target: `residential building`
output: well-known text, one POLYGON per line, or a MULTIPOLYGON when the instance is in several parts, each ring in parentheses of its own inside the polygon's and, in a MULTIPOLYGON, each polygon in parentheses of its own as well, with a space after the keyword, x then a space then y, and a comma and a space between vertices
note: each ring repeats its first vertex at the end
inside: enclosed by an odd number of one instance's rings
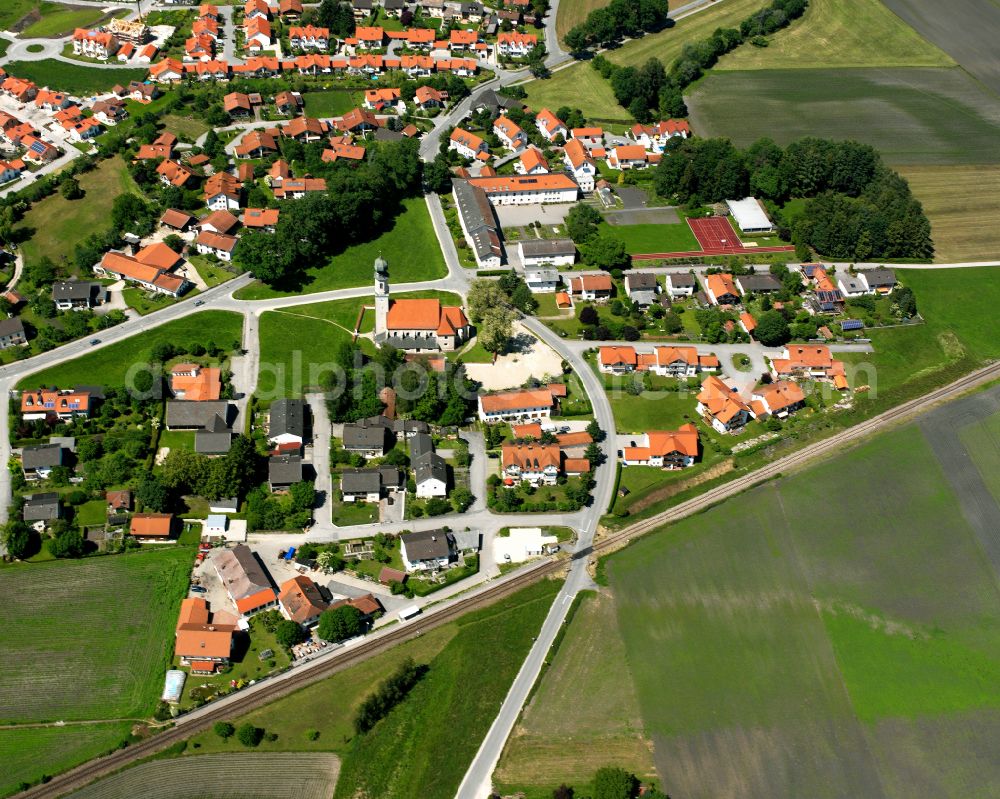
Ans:
POLYGON ((248 95, 240 92, 233 92, 223 96, 223 110, 232 117, 236 118, 241 117, 245 118, 253 115, 253 109, 248 95))
POLYGON ((272 189, 276 199, 302 199, 307 193, 325 191, 327 187, 326 180, 322 178, 289 178, 281 181, 272 183, 272 189))
POLYGON ((494 115, 512 109, 523 109, 524 105, 523 101, 500 94, 491 88, 478 93, 473 100, 472 106, 473 110, 477 111, 485 109, 490 111, 494 115))
POLYGON ((601 301, 609 299, 613 288, 613 283, 610 274, 603 273, 601 274, 588 274, 569 278, 568 284, 569 292, 574 299, 601 301))
POLYGON ((62 518, 62 507, 59 494, 54 492, 48 492, 25 496, 22 511, 22 517, 25 522, 35 523, 36 528, 40 526, 47 526, 47 522, 62 518))
POLYGON ((547 108, 542 108, 537 114, 535 118, 536 126, 543 137, 550 142, 561 136, 564 141, 568 138, 569 131, 564 122, 557 117, 547 108))
POLYGON ((859 278, 863 280, 871 293, 889 293, 897 286, 897 281, 894 273, 889 269, 880 268, 863 270, 858 272, 859 278))
POLYGON ((170 388, 174 397, 179 400, 202 402, 207 401, 218 402, 222 391, 221 375, 221 369, 217 367, 205 367, 192 363, 178 363, 171 367, 170 388))
POLYGON ((520 33, 516 31, 502 31, 497 35, 496 50, 498 55, 514 58, 528 55, 538 43, 537 35, 533 34, 520 33))
POLYGON ((239 224, 238 218, 227 210, 217 210, 207 215, 197 222, 197 226, 199 230, 219 234, 230 234, 239 224))
POLYGON ((328 28, 311 25, 295 26, 289 28, 289 37, 290 45, 294 48, 327 50, 329 46, 330 32, 328 28))
POLYGON ((180 660, 181 664, 190 666, 192 672, 213 673, 217 666, 228 663, 232 655, 237 627, 237 619, 229 614, 222 612, 210 613, 208 601, 201 598, 184 598, 182 602, 175 634, 175 654, 180 660))
POLYGON ((178 187, 184 187, 194 176, 191 170, 177 162, 172 160, 165 160, 157 166, 156 172, 158 175, 161 183, 178 187))
POLYGON ((130 534, 138 540, 159 541, 165 541, 170 539, 174 532, 174 518, 172 514, 160 513, 136 513, 131 519, 129 529, 130 534))
POLYGON ((207 207, 213 210, 235 210, 240 208, 241 185, 237 178, 226 172, 217 172, 206 180, 204 194, 207 207))
POLYGON ((20 406, 21 418, 26 421, 40 420, 51 418, 67 421, 77 418, 89 418, 93 405, 93 399, 89 390, 79 389, 34 389, 22 392, 20 406))
POLYGON ((434 571, 445 568, 457 557, 454 534, 441 529, 402 534, 400 538, 401 546, 401 555, 404 567, 407 572, 434 571))
POLYGON ((753 337, 753 333, 756 327, 757 322, 753 315, 745 311, 740 313, 739 324, 740 326, 749 336, 753 337))
POLYGON ((238 544, 230 549, 223 549, 213 553, 212 562, 221 581, 234 605, 242 616, 248 616, 277 605, 277 595, 272 587, 268 574, 253 552, 245 544, 238 544))
POLYGON ((837 286, 844 297, 857 297, 865 295, 869 293, 868 287, 865 281, 859 276, 854 276, 848 273, 845 273, 837 277, 837 286))
POLYGON ((622 170, 635 169, 644 169, 659 162, 660 155, 648 153, 641 145, 619 145, 606 151, 606 160, 609 168, 622 170))
POLYGON ((638 437, 637 444, 622 449, 622 461, 625 466, 651 466, 670 469, 684 468, 692 465, 699 455, 699 438, 697 429, 694 424, 689 423, 681 426, 677 431, 651 431, 638 437))
POLYGON ((340 474, 342 502, 379 502, 386 491, 397 491, 404 487, 399 469, 392 466, 380 466, 375 468, 345 470, 340 474))
POLYGON ((488 423, 534 420, 539 421, 548 421, 555 406, 556 402, 550 389, 517 390, 478 396, 478 415, 481 420, 488 423))
POLYGON ((525 481, 535 484, 554 485, 561 470, 562 454, 558 444, 543 444, 531 442, 532 443, 507 443, 502 446, 501 463, 505 480, 514 481, 525 481))
POLYGON ((740 294, 731 274, 725 273, 704 275, 704 283, 706 294, 712 304, 717 305, 734 305, 740 302, 740 294))
POLYGON ((666 287, 668 294, 672 297, 692 297, 697 289, 697 281, 695 277, 692 273, 686 272, 684 273, 668 273, 666 276, 666 287))
POLYGON ((650 367, 650 371, 660 376, 677 377, 692 377, 698 374, 702 367, 702 358, 694 346, 659 346, 654 348, 655 361, 650 367))
POLYGON ((564 149, 564 159, 579 187, 581 192, 590 193, 594 191, 597 167, 581 140, 573 138, 566 142, 564 149))
POLYGON ((64 465, 65 457, 65 449, 59 444, 52 443, 40 445, 23 447, 21 457, 21 464, 24 475, 28 480, 48 479, 53 469, 64 465))
POLYGON ((271 492, 287 492, 293 484, 303 481, 304 477, 303 461, 299 455, 282 455, 269 458, 268 465, 268 481, 271 492))
POLYGON ((164 212, 159 221, 162 226, 181 232, 187 231, 197 221, 195 217, 186 212, 175 209, 169 209, 164 212))
POLYGON ((722 380, 715 376, 709 376, 704 381, 697 397, 698 403, 696 407, 697 413, 716 430, 721 433, 731 432, 742 428, 754 416, 751 408, 739 395, 735 390, 727 386, 722 380))
POLYGON ((769 233, 774 231, 774 226, 763 205, 757 198, 748 197, 741 200, 726 200, 727 206, 740 231, 747 234, 769 233))
POLYGON ((4 319, 0 319, 0 349, 7 349, 14 346, 19 346, 27 344, 26 332, 24 328, 22 320, 17 316, 4 319))
POLYGON ((413 103, 422 110, 425 110, 444 106, 447 96, 447 92, 443 92, 428 86, 420 86, 415 91, 413 103))
POLYGON ((273 41, 272 32, 270 23, 266 18, 258 17, 245 18, 244 28, 246 47, 247 51, 252 53, 261 51, 271 46, 273 41))
POLYGON ((275 209, 246 208, 241 222, 245 228, 252 230, 256 229, 271 233, 274 233, 280 216, 280 211, 275 209))
POLYGON ((570 130, 570 138, 574 140, 578 140, 588 151, 597 148, 603 148, 604 143, 603 136, 603 129, 599 127, 581 127, 570 130))
POLYGON ((771 372, 776 378, 797 377, 834 380, 838 375, 842 377, 846 374, 844 363, 833 359, 829 348, 825 345, 797 345, 791 344, 785 347, 781 358, 774 358, 771 362, 771 372))
MULTIPOLYGON (((261 158, 278 152, 278 146, 276 134, 278 130, 263 129, 265 130, 248 130, 234 150, 238 158, 261 158)), ((238 207, 238 194, 235 199, 235 206, 230 203, 230 207, 238 207)))
POLYGON ((625 290, 628 297, 639 306, 644 308, 650 306, 655 302, 660 289, 658 281, 655 275, 651 273, 644 273, 628 272, 625 278, 625 290))
POLYGON ((472 327, 462 308, 458 306, 445 306, 437 299, 390 299, 389 264, 380 256, 375 263, 375 343, 387 342, 398 349, 410 351, 454 351, 472 335, 472 327))
POLYGON ((296 444, 301 446, 306 441, 307 412, 305 401, 298 399, 281 399, 273 402, 269 410, 268 440, 270 444, 275 445, 296 444))
POLYGON ((418 433, 410 438, 409 444, 411 464, 413 469, 416 486, 416 495, 421 498, 445 497, 447 493, 448 478, 447 465, 444 459, 434 451, 433 439, 426 433, 418 433))
POLYGON ((120 45, 119 40, 110 31, 99 29, 93 29, 77 28, 72 35, 73 54, 102 60, 106 60, 117 52, 120 45))
POLYGON ((673 137, 688 138, 691 134, 689 123, 685 120, 678 120, 670 119, 660 121, 651 125, 636 124, 629 131, 630 138, 646 150, 656 153, 662 153, 667 142, 673 137))
POLYGON ((216 256, 221 261, 230 262, 238 240, 235 236, 214 233, 203 229, 196 238, 195 245, 199 254, 216 256))
POLYGON ((329 608, 329 603, 324 599, 319 587, 311 578, 305 575, 298 575, 281 584, 278 596, 279 609, 282 615, 287 619, 295 622, 304 627, 310 627, 318 623, 321 614, 329 608))
POLYGON ((115 251, 106 252, 100 263, 93 267, 96 274, 136 283, 150 291, 176 297, 180 296, 190 285, 186 279, 173 272, 181 262, 180 256, 165 244, 158 242, 139 250, 134 257, 115 251))
POLYGON ((73 281, 62 281, 54 283, 52 289, 52 298, 57 309, 61 311, 74 310, 84 310, 92 308, 103 303, 107 293, 101 284, 96 282, 71 280, 73 281))
POLYGON ((784 418, 805 405, 805 395, 799 384, 791 381, 780 380, 772 383, 756 387, 751 394, 751 407, 756 418, 762 418, 768 415, 784 418))
POLYGON ((502 176, 470 178, 469 183, 484 190, 493 205, 514 205, 519 204, 575 202, 579 194, 579 187, 572 178, 564 174, 550 174, 531 176, 502 176))
POLYGON ((506 148, 517 151, 526 146, 528 142, 527 134, 512 120, 505 116, 501 116, 494 121, 493 126, 493 132, 500 140, 506 148))
POLYGON ((449 149, 457 152, 465 158, 484 160, 488 159, 489 146, 481 137, 457 127, 451 133, 449 145, 449 149))
POLYGON ((635 348, 631 346, 601 346, 598 353, 598 365, 601 372, 616 374, 622 374, 635 371, 638 363, 638 358, 635 348))
POLYGON ((533 175, 548 174, 550 171, 549 165, 547 161, 539 150, 533 147, 530 147, 523 150, 519 159, 514 166, 515 172, 522 175, 533 175))
POLYGON ((382 457, 394 444, 390 439, 389 428, 381 421, 381 417, 375 417, 376 421, 366 419, 344 424, 342 433, 343 447, 347 452, 356 453, 368 458, 382 457))
MULTIPOLYGON (((560 282, 559 272, 554 268, 546 268, 533 265, 529 266, 525 263, 524 281, 532 293, 551 293, 556 291, 560 282)), ((518 245, 523 264, 525 259, 525 253, 522 242, 518 245)))

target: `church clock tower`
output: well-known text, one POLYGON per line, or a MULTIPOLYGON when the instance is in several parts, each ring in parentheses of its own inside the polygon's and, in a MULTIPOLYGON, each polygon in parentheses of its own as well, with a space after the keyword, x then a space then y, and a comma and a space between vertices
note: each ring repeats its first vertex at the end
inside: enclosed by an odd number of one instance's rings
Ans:
POLYGON ((375 298, 375 333, 376 341, 384 339, 388 332, 387 319, 390 303, 390 289, 388 269, 388 263, 380 254, 375 263, 375 272, 374 276, 375 288, 374 292, 375 298))

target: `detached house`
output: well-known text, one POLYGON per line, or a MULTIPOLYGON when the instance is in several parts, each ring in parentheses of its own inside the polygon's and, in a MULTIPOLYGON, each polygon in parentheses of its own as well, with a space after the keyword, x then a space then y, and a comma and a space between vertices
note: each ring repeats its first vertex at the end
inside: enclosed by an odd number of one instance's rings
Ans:
POLYGON ((575 138, 567 141, 564 150, 564 159, 579 187, 582 192, 589 193, 594 191, 597 168, 595 163, 580 140, 575 138))
POLYGON ((651 466, 670 469, 690 467, 699 455, 699 439, 697 429, 694 424, 687 423, 675 431, 651 431, 639 437, 636 445, 622 448, 622 461, 625 466, 651 466))
POLYGON ((552 391, 548 388, 540 389, 511 391, 479 396, 478 401, 478 415, 480 420, 488 423, 505 422, 548 421, 556 404, 552 391))
POLYGON ((457 557, 454 534, 439 529, 404 534, 400 535, 402 561, 406 572, 433 571, 445 568, 457 557))
POLYGON ((777 381, 770 384, 759 386, 753 390, 751 397, 751 407, 756 417, 760 418, 770 415, 780 418, 784 418, 805 405, 805 396, 803 390, 797 383, 789 381, 777 381))
POLYGON ((293 621, 304 627, 310 627, 317 623, 322 613, 329 608, 329 603, 325 601, 319 588, 312 579, 304 575, 299 575, 281 584, 278 599, 279 607, 282 614, 286 619, 293 621))
POLYGON ((589 274, 569 278, 569 293, 576 299, 602 301, 610 298, 613 287, 613 283, 610 274, 589 274))
POLYGON ((220 260, 228 262, 232 260, 232 256, 239 238, 234 236, 214 233, 203 229, 197 237, 195 243, 198 253, 204 255, 212 255, 220 260))
POLYGON ((712 304, 717 305, 736 305, 740 300, 740 293, 730 273, 705 275, 704 282, 706 294, 712 304))
POLYGON ((90 29, 78 28, 73 33, 72 40, 74 54, 104 60, 115 54, 119 48, 120 44, 117 38, 110 32, 98 29, 90 29))
POLYGON ((236 177, 226 172, 218 172, 209 177, 205 184, 205 198, 207 207, 213 210, 235 210, 240 208, 241 184, 236 177))
POLYGON ((697 411, 702 418, 721 434, 742 428, 754 416, 751 408, 734 389, 730 389, 719 377, 711 376, 706 378, 697 397, 697 411))
POLYGON ((224 612, 210 613, 207 601, 201 598, 185 598, 182 602, 175 634, 175 654, 183 665, 188 665, 193 673, 212 674, 218 666, 227 664, 231 658, 237 629, 237 619, 224 612))
POLYGON ((483 139, 472 133, 456 127, 450 136, 449 149, 454 150, 464 157, 471 159, 487 160, 489 156, 489 146, 483 139))
POLYGON ((689 123, 685 120, 661 120, 653 125, 636 124, 629 131, 630 138, 646 150, 657 153, 662 153, 667 142, 674 137, 686 138, 691 135, 689 123))
POLYGON ((22 419, 26 421, 42 420, 51 418, 67 421, 77 418, 89 418, 92 407, 92 398, 89 391, 77 389, 37 389, 23 392, 21 396, 20 411, 22 419))
POLYGON ((501 116, 493 123, 493 131, 507 148, 516 151, 526 146, 528 142, 527 134, 512 120, 505 116, 501 116))
POLYGON ((510 481, 525 481, 536 484, 554 485, 561 470, 562 454, 558 444, 527 443, 529 444, 504 444, 502 448, 502 468, 506 479, 510 481))
POLYGON ((543 137, 548 141, 553 141, 557 136, 561 136, 565 141, 568 137, 568 129, 564 122, 557 117, 547 108, 543 108, 537 114, 535 120, 536 126, 543 137))

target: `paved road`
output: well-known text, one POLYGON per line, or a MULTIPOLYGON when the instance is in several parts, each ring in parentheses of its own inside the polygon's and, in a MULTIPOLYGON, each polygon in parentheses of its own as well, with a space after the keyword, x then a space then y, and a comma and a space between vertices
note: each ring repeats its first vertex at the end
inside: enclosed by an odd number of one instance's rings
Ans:
POLYGON ((309 405, 313 421, 312 446, 312 462, 315 473, 315 488, 321 499, 321 503, 314 513, 315 520, 322 526, 332 526, 331 519, 332 485, 330 458, 331 424, 325 399, 322 394, 307 394, 305 398, 309 405))

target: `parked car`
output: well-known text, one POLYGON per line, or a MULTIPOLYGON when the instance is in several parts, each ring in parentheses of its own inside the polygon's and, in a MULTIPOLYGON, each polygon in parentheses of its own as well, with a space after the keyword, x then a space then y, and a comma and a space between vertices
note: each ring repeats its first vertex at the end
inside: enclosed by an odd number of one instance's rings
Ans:
POLYGON ((94 338, 88 343, 92 346, 99 344, 102 341, 98 338, 94 338))
POLYGON ((199 307, 205 304, 203 300, 197 300, 194 304, 195 307, 199 307))
POLYGON ((207 593, 207 589, 201 586, 194 585, 190 587, 190 591, 194 593, 202 594, 207 593))

